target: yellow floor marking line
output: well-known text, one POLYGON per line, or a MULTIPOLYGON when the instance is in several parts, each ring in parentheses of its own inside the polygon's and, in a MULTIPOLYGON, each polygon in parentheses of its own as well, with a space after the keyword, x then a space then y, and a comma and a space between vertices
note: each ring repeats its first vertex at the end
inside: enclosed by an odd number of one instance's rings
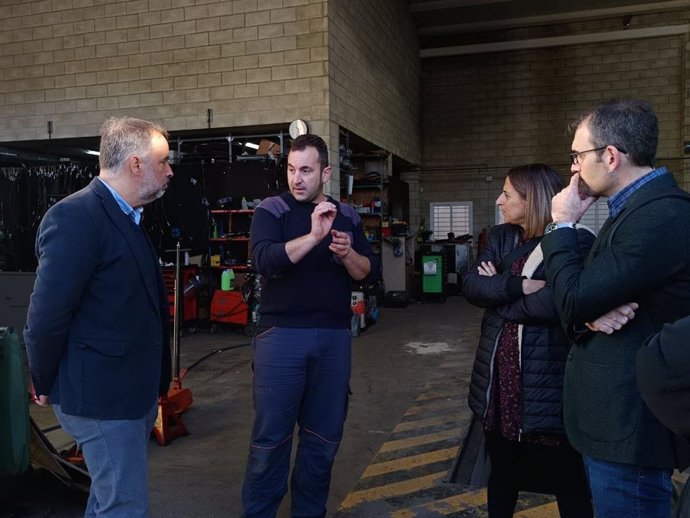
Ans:
POLYGON ((427 515, 431 512, 443 515, 447 515, 470 509, 474 509, 478 506, 485 505, 487 501, 487 495, 486 488, 467 492, 431 502, 411 508, 398 510, 391 513, 390 518, 414 518, 421 515, 427 515))
POLYGON ((426 412, 431 412, 439 410, 443 410, 451 408, 460 408, 466 404, 464 400, 445 400, 421 406, 416 405, 407 410, 407 412, 403 415, 408 416, 415 415, 426 412))
POLYGON ((453 428, 455 429, 446 430, 436 433, 417 436, 399 440, 388 441, 381 446, 379 453, 388 452, 442 441, 457 438, 460 442, 463 429, 459 428, 453 428))
POLYGON ((556 502, 555 501, 532 508, 520 511, 514 514, 514 518, 559 518, 560 516, 556 502))
POLYGON ((458 447, 454 447, 417 455, 394 460, 372 464, 364 471, 362 478, 366 478, 394 472, 413 469, 414 468, 438 462, 454 459, 457 455, 458 447))
MULTIPOLYGON (((412 421, 403 422, 397 425, 393 431, 393 433, 397 433, 407 431, 434 426, 448 423, 453 424, 457 424, 458 420, 459 420, 457 415, 450 415, 446 416, 442 416, 412 421)), ((467 420, 469 422, 469 416, 467 420)))
POLYGON ((339 510, 351 508, 366 502, 381 500, 386 498, 408 494, 413 492, 430 488, 435 486, 437 482, 447 476, 447 471, 394 483, 363 490, 354 491, 347 495, 347 496, 340 505, 339 510))
MULTIPOLYGON (((442 387, 446 390, 440 390, 436 389, 430 390, 424 393, 417 397, 416 401, 418 402, 425 401, 442 398, 453 398, 460 401, 460 392, 457 388, 453 387, 442 387)), ((463 397, 462 399, 463 403, 465 400, 463 397)))

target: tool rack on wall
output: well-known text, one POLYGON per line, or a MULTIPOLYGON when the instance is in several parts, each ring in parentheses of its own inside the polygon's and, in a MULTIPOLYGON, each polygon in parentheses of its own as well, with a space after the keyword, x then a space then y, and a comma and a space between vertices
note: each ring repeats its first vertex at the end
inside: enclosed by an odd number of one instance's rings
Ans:
POLYGON ((340 200, 351 205, 359 215, 362 220, 365 232, 374 252, 380 256, 382 242, 388 222, 387 212, 388 200, 388 162, 389 154, 383 150, 375 149, 357 152, 350 149, 350 133, 342 130, 340 148, 340 169, 341 181, 340 200))
POLYGON ((254 209, 215 209, 210 211, 211 221, 211 234, 209 238, 209 255, 210 265, 213 275, 212 283, 217 288, 219 284, 218 281, 221 271, 231 269, 237 273, 247 273, 248 267, 251 255, 250 234, 251 221, 254 214, 254 209))

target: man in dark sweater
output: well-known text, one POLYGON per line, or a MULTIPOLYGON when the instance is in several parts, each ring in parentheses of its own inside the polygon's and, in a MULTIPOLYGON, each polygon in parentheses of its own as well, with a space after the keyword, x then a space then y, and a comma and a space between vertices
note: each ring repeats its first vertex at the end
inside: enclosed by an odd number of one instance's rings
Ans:
POLYGON ((658 120, 651 105, 644 100, 625 98, 604 102, 585 112, 578 120, 570 154, 573 174, 570 184, 552 199, 552 219, 542 243, 548 283, 552 286, 557 309, 576 339, 566 365, 564 384, 564 421, 571 444, 584 455, 597 518, 617 518, 623 516, 666 518, 671 514, 672 469, 688 467, 689 448, 651 413, 637 389, 635 368, 636 354, 648 336, 659 331, 664 323, 671 322, 690 313, 690 207, 687 194, 678 188, 671 174, 663 167, 655 168, 654 163, 658 139, 658 120), (587 258, 581 255, 574 225, 598 196, 608 197, 609 214, 587 258))
POLYGON ((256 415, 251 440, 242 497, 245 518, 274 518, 286 492, 295 423, 299 424, 299 442, 291 481, 292 517, 321 518, 325 515, 333 461, 341 440, 347 408, 350 373, 351 280, 373 280, 378 274, 378 263, 365 236, 361 220, 353 208, 326 196, 321 189, 331 178, 327 146, 319 136, 308 134, 294 139, 288 157, 287 177, 290 192, 264 200, 256 210, 251 227, 252 264, 264 279, 259 326, 254 342, 254 398, 256 415))

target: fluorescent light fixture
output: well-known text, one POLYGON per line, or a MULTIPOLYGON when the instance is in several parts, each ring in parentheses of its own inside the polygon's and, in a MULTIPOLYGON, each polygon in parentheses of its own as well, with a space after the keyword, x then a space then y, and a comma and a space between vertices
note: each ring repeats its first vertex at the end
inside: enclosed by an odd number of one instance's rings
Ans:
POLYGON ((98 156, 100 155, 99 151, 91 150, 84 150, 84 153, 91 155, 98 156))
POLYGON ((259 145, 251 142, 247 142, 243 145, 246 147, 248 147, 254 149, 259 149, 259 145))

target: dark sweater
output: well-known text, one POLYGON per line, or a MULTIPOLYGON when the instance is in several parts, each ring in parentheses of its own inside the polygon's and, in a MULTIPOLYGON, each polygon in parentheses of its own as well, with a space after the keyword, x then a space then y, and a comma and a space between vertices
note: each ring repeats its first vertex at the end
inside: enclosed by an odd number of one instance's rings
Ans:
MULTIPOLYGON (((251 231, 252 265, 264 278, 260 310, 260 325, 296 328, 349 328, 351 319, 351 278, 341 260, 328 249, 332 240, 329 234, 297 264, 291 262, 285 250, 285 243, 308 234, 311 228, 311 216, 316 204, 298 202, 289 192, 278 196, 265 199, 256 210, 252 222, 251 231)), ((360 254, 368 257, 371 263, 371 271, 365 282, 375 281, 379 271, 378 262, 364 233, 361 219, 351 206, 339 203, 329 197, 328 201, 334 203, 338 208, 332 229, 350 233, 353 249, 360 254)))

